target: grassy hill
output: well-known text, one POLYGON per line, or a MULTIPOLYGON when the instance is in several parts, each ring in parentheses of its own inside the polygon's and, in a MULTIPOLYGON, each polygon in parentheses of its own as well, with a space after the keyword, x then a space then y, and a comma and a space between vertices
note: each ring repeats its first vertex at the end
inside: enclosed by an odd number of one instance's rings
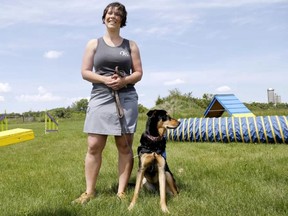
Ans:
MULTIPOLYGON (((179 118, 199 117, 203 117, 204 113, 211 101, 214 95, 204 94, 202 98, 198 98, 192 97, 192 93, 183 94, 176 89, 170 91, 170 95, 166 97, 158 97, 155 107, 156 108, 166 109, 169 113, 179 118)), ((254 102, 249 104, 248 103, 244 103, 247 107, 253 113, 257 116, 274 115, 288 115, 288 104, 282 103, 277 105, 266 103, 258 103, 254 102)), ((228 114, 224 112, 223 116, 228 116, 228 114)))

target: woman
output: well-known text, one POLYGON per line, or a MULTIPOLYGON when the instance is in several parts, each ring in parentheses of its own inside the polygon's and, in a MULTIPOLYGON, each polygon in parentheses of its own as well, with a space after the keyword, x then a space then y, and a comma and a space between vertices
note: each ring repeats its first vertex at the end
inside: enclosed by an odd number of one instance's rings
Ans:
POLYGON ((125 39, 120 36, 120 28, 126 26, 127 13, 124 5, 118 2, 113 2, 106 7, 103 12, 102 20, 106 27, 106 32, 102 38, 90 40, 87 44, 83 59, 81 75, 84 79, 92 83, 93 86, 84 124, 84 130, 88 135, 88 148, 85 160, 86 191, 77 199, 73 202, 83 204, 95 197, 95 187, 102 160, 102 152, 106 144, 107 136, 111 135, 115 136, 115 140, 118 151, 118 164, 119 180, 117 196, 121 199, 125 197, 125 192, 131 173, 133 166, 133 154, 132 150, 133 136, 136 129, 138 114, 138 95, 133 85, 142 79, 142 65, 139 50, 135 42, 125 39))

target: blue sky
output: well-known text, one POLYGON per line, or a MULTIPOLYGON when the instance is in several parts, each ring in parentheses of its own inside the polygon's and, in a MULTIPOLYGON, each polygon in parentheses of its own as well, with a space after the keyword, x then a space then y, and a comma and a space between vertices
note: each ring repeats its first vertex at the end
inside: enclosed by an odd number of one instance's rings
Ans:
MULTIPOLYGON (((182 93, 192 93, 192 96, 201 98, 206 93, 211 94, 234 93, 242 102, 267 102, 267 88, 274 88, 276 93, 281 96, 282 102, 288 103, 288 0, 149 0, 141 1, 129 0, 122 1, 128 12, 128 24, 121 31, 123 37, 134 40, 140 48, 144 73, 143 79, 136 85, 140 103, 149 108, 153 107, 158 96, 163 97, 169 95, 169 91, 177 89, 182 93)), ((47 109, 70 106, 74 102, 90 96, 91 84, 83 80, 80 74, 81 63, 85 45, 89 39, 101 37, 105 31, 101 18, 104 7, 112 1, 86 0, 51 0, 47 1, 31 0, 1 0, 0 13, 0 113, 11 112, 41 111, 47 109)))

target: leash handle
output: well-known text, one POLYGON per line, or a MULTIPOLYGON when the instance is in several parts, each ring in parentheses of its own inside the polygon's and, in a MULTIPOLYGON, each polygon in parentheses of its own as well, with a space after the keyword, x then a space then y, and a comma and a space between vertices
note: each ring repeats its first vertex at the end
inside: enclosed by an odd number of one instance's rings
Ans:
POLYGON ((118 68, 120 67, 116 66, 115 68, 115 72, 114 73, 118 75, 123 78, 123 77, 127 76, 127 75, 124 70, 119 70, 118 68))

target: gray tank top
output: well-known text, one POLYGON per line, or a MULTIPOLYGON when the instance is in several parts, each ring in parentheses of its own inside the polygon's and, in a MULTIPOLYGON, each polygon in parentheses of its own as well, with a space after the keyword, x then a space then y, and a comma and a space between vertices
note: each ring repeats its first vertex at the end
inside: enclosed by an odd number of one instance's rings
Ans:
POLYGON ((95 72, 101 75, 109 76, 113 75, 115 71, 115 67, 118 66, 118 69, 123 71, 128 75, 130 75, 132 66, 131 53, 130 47, 129 40, 125 39, 124 38, 122 44, 116 47, 112 47, 106 44, 103 38, 104 37, 102 37, 98 39, 98 43, 94 57, 94 68, 95 72))
MULTIPOLYGON (((122 44, 116 47, 112 47, 106 44, 103 38, 103 37, 99 38, 98 37, 98 42, 95 54, 94 55, 94 69, 95 73, 97 73, 101 75, 109 76, 113 75, 115 71, 115 67, 118 66, 118 70, 122 70, 123 71, 129 76, 132 72, 132 66, 131 51, 130 47, 129 40, 125 39, 124 38, 122 44)), ((103 84, 95 83, 93 83, 93 89, 106 88, 107 88, 107 86, 103 84)), ((126 89, 127 90, 131 88, 131 87, 134 88, 134 85, 128 85, 126 89)), ((124 87, 123 89, 120 90, 124 90, 124 87)))

